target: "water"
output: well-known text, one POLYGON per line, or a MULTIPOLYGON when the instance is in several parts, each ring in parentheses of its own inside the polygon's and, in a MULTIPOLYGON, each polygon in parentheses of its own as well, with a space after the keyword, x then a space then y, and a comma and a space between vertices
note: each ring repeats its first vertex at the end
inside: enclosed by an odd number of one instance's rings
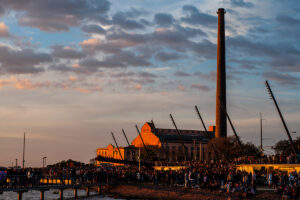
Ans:
MULTIPOLYGON (((40 200, 40 192, 35 190, 31 190, 33 191, 30 191, 23 193, 23 200, 40 200)), ((54 189, 52 189, 48 191, 45 191, 45 200, 55 200, 59 199, 59 191, 54 189)), ((15 200, 18 198, 16 192, 4 192, 4 193, 0 195, 0 200, 15 200)), ((99 196, 95 196, 93 197, 87 197, 82 199, 87 200, 123 200, 121 199, 115 199, 108 197, 99 196)), ((74 195, 73 190, 69 189, 65 189, 67 190, 64 190, 64 198, 70 198, 74 197, 74 195)), ((78 190, 78 196, 81 197, 82 197, 86 196, 86 192, 83 190, 78 190)), ((91 190, 90 195, 92 195, 97 194, 91 190)))

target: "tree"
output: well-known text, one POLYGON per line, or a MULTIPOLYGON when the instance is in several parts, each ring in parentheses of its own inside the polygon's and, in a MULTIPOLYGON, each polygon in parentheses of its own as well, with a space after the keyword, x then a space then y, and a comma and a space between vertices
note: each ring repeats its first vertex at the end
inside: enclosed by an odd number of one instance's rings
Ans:
MULTIPOLYGON (((208 147, 211 152, 216 152, 221 160, 232 160, 235 158, 243 156, 241 149, 235 136, 230 136, 228 137, 214 138, 208 143, 208 147)), ((259 153, 259 149, 254 144, 249 142, 245 144, 242 141, 242 147, 244 151, 247 156, 257 156, 259 153)))
MULTIPOLYGON (((289 155, 294 153, 291 145, 289 141, 287 140, 281 140, 279 141, 272 147, 275 151, 276 155, 277 154, 289 155)), ((295 147, 298 151, 299 153, 300 151, 300 139, 299 137, 295 140, 293 140, 295 147)))

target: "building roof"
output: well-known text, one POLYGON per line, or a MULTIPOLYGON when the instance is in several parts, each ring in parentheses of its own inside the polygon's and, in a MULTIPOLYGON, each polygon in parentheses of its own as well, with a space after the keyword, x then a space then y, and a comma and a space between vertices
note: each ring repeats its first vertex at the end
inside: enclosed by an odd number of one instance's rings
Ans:
MULTIPOLYGON (((155 134, 162 142, 171 142, 182 141, 191 142, 194 140, 198 141, 207 142, 209 141, 209 139, 206 134, 205 131, 193 130, 183 130, 179 129, 180 135, 177 133, 176 129, 170 129, 156 128, 152 122, 147 122, 148 124, 151 128, 151 132, 155 134)), ((214 132, 208 131, 208 133, 211 137, 212 139, 214 136, 214 132)))

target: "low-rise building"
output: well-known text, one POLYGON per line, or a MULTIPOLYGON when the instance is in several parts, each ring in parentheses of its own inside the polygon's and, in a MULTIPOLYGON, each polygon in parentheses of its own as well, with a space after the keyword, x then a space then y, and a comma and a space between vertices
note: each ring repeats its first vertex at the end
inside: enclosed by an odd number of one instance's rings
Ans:
MULTIPOLYGON (((111 144, 104 148, 98 148, 97 151, 97 156, 100 156, 106 158, 110 158, 118 160, 123 160, 136 161, 137 159, 137 155, 136 151, 137 149, 133 146, 123 147, 119 147, 119 149, 111 144)), ((99 161, 100 160, 96 161, 96 165, 99 165, 103 163, 107 163, 109 162, 99 161)))
MULTIPOLYGON (((138 148, 146 147, 152 147, 157 148, 161 150, 158 156, 162 160, 174 161, 183 160, 208 160, 213 158, 213 154, 209 151, 208 152, 207 143, 210 141, 205 131, 193 130, 179 130, 179 135, 175 129, 156 128, 154 124, 150 122, 146 122, 141 129, 141 136, 142 137, 138 136, 132 141, 131 145, 138 148)), ((208 133, 211 136, 209 137, 214 139, 215 127, 210 125, 208 133)))
MULTIPOLYGON (((205 131, 193 130, 179 130, 179 135, 176 129, 172 129, 156 128, 152 122, 146 122, 141 129, 141 135, 139 135, 132 141, 130 146, 126 147, 119 147, 119 149, 110 144, 105 148, 97 148, 97 155, 106 158, 111 158, 119 160, 138 161, 139 155, 141 153, 141 161, 151 161, 155 160, 168 161, 199 160, 208 160, 213 159, 213 153, 211 153, 207 147, 207 143, 209 142, 210 138, 214 138, 215 132, 215 126, 210 126, 208 131, 209 137, 205 131), (146 148, 143 148, 145 144, 146 148)), ((97 161, 96 164, 99 165, 106 162, 101 161, 97 161)))

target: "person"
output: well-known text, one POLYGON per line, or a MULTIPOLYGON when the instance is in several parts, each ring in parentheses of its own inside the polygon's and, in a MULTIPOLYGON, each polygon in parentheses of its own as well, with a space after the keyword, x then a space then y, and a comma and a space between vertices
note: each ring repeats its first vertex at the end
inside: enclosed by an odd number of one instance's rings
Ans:
POLYGON ((256 187, 256 182, 257 176, 255 171, 253 171, 252 178, 252 187, 256 187))
POLYGON ((189 174, 186 172, 185 171, 184 178, 185 184, 185 188, 189 187, 188 186, 189 174))
POLYGON ((273 175, 270 171, 267 178, 268 182, 268 185, 270 189, 272 187, 273 175))

